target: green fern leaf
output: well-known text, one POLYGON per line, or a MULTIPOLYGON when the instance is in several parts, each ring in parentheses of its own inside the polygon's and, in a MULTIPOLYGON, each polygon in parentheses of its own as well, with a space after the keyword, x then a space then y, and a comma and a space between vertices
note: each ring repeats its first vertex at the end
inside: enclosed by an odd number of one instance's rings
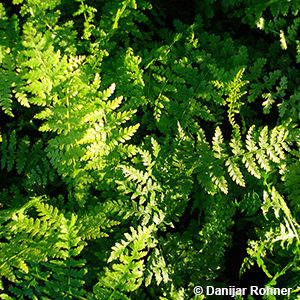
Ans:
POLYGON ((242 174, 236 162, 229 158, 226 162, 225 164, 228 168, 229 174, 234 181, 241 186, 245 187, 245 182, 242 174))

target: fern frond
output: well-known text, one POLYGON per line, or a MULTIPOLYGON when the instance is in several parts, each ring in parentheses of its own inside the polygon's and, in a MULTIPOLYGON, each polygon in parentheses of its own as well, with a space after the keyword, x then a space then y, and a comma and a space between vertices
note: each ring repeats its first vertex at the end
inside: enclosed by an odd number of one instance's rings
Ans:
POLYGON ((135 181, 139 183, 144 184, 146 183, 149 177, 148 173, 138 170, 131 166, 126 166, 122 165, 124 166, 120 166, 125 176, 129 179, 133 181, 135 181))
POLYGON ((157 141, 153 138, 151 136, 152 149, 154 157, 156 157, 157 158, 159 154, 159 153, 161 150, 161 148, 157 141))
POLYGON ((259 179, 261 178, 261 174, 256 164, 255 159, 255 158, 252 153, 248 153, 243 156, 242 161, 249 173, 259 179))
POLYGON ((220 127, 217 127, 215 131, 215 134, 212 141, 213 147, 212 147, 215 153, 215 157, 219 159, 221 159, 224 155, 225 150, 224 148, 225 146, 223 140, 222 131, 221 133, 220 127))
POLYGON ((229 174, 234 181, 241 186, 245 187, 245 182, 242 174, 240 169, 237 164, 236 161, 232 160, 233 159, 228 159, 225 164, 228 168, 228 170, 229 174))
POLYGON ((130 234, 126 233, 125 236, 126 239, 121 241, 121 243, 116 243, 112 250, 111 254, 107 262, 120 261, 114 263, 111 270, 107 268, 104 273, 100 278, 98 283, 94 287, 94 291, 96 295, 100 295, 104 292, 109 294, 109 297, 117 297, 116 293, 120 292, 123 293, 137 290, 142 283, 143 279, 143 271, 144 273, 143 261, 148 252, 148 248, 152 246, 152 235, 155 229, 152 225, 148 227, 138 227, 136 231, 133 227, 130 228, 131 232, 130 234))
POLYGON ((123 143, 128 140, 133 136, 139 127, 141 125, 137 124, 135 125, 124 128, 121 128, 118 132, 114 132, 112 135, 112 140, 110 144, 112 148, 112 145, 117 145, 118 142, 122 142, 123 143))
POLYGON ((1 48, 1 57, 4 53, 4 58, 2 58, 2 66, 0 69, 0 106, 4 112, 5 113, 10 116, 14 116, 12 112, 12 99, 11 90, 14 84, 17 80, 17 78, 14 71, 13 72, 14 67, 13 62, 11 58, 9 53, 11 49, 5 49, 7 50, 3 52, 1 48))
MULTIPOLYGON (((80 216, 80 220, 78 223, 80 224, 78 234, 83 240, 95 239, 99 238, 108 237, 108 235, 105 231, 105 229, 109 229, 120 224, 120 221, 110 219, 106 216, 112 214, 112 210, 109 206, 107 207, 102 205, 98 205, 87 212, 81 215, 80 216)), ((118 212, 121 213, 121 210, 118 212)))
POLYGON ((149 257, 148 260, 146 272, 145 285, 146 287, 150 285, 152 280, 154 279, 155 280, 157 285, 161 285, 161 282, 167 283, 169 281, 169 277, 167 265, 162 253, 161 252, 158 248, 155 248, 154 250, 149 257))
POLYGON ((239 128, 235 128, 235 129, 232 136, 231 141, 229 144, 231 148, 233 154, 238 156, 239 155, 243 155, 244 151, 245 152, 243 148, 242 147, 242 140, 239 128))

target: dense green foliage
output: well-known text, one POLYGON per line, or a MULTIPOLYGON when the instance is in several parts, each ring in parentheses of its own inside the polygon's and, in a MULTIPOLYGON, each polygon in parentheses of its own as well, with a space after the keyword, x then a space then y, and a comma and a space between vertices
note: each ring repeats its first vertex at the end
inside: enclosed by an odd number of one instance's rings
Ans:
POLYGON ((195 285, 208 286, 251 285, 242 280, 254 268, 259 276, 259 285, 292 288, 292 292, 288 299, 299 299, 300 265, 300 195, 299 130, 297 126, 300 114, 299 66, 300 60, 298 1, 211 0, 191 1, 190 7, 183 1, 109 0, 15 0, 0 3, 0 230, 0 299, 205 299, 192 293, 195 285))

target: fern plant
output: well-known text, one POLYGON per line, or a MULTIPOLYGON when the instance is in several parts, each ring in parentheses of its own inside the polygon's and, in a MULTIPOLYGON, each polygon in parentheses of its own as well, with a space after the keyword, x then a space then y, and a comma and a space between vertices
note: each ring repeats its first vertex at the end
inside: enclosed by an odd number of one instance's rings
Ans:
MULTIPOLYGON (((288 299, 297 299, 299 275, 299 130, 297 126, 299 117, 299 47, 296 33, 299 25, 297 1, 271 1, 264 3, 249 1, 222 1, 208 0, 193 3, 182 16, 179 2, 170 1, 163 5, 154 0, 72 1, 16 0, 0 5, 0 299, 195 299, 194 286, 240 286, 247 280, 248 268, 256 268, 261 286, 292 288, 288 299)), ((203 293, 201 299, 210 298, 203 293)))

